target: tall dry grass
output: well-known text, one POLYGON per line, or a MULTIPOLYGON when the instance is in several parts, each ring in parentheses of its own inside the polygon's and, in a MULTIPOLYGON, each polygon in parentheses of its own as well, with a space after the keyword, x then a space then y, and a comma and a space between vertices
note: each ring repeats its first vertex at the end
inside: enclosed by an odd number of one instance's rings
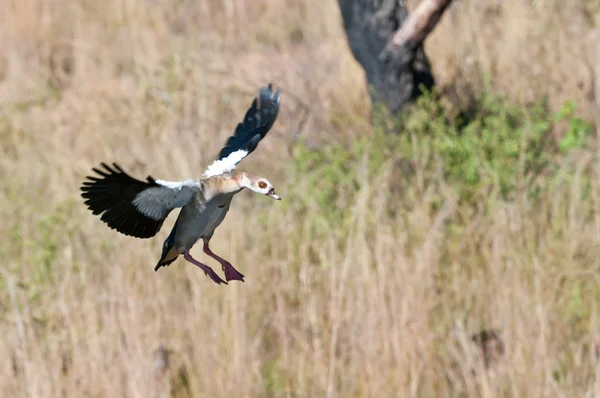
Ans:
MULTIPOLYGON (((371 134, 362 72, 348 52, 335 1, 249 1, 75 0, 6 0, 0 3, 0 135, 2 150, 0 203, 2 264, 0 282, 0 396, 56 397, 119 396, 151 397, 290 396, 596 396, 600 394, 598 253, 600 246, 600 166, 590 152, 574 161, 575 176, 591 175, 591 199, 582 200, 577 183, 557 187, 535 207, 529 201, 486 203, 466 214, 449 189, 425 186, 400 201, 389 190, 398 184, 391 162, 377 171, 352 163, 366 183, 346 209, 346 230, 316 239, 307 225, 311 217, 320 217, 318 206, 304 214, 296 203, 311 204, 311 189, 290 165, 290 153, 298 139, 312 145, 352 141, 354 136, 371 134), (84 209, 78 190, 82 178, 101 161, 116 161, 136 176, 174 179, 198 176, 239 120, 258 88, 270 80, 283 88, 283 108, 274 130, 240 169, 268 175, 285 201, 277 203, 243 192, 213 239, 214 250, 230 260, 247 276, 247 283, 216 286, 194 267, 181 260, 155 274, 152 268, 173 222, 172 218, 153 241, 133 240, 111 231, 84 209), (499 330, 505 350, 488 366, 470 335, 489 328, 499 330), (445 199, 439 211, 431 214, 432 189, 445 199), (461 226, 461 231, 447 229, 453 221, 461 226), (381 209, 396 208, 393 216, 381 209)), ((579 3, 554 1, 493 3, 502 10, 492 18, 482 11, 493 2, 459 1, 427 44, 435 69, 444 86, 477 87, 482 79, 467 72, 491 73, 496 88, 526 103, 531 93, 578 99, 588 115, 596 100, 560 82, 573 74, 579 34, 556 33, 557 46, 551 44, 547 23, 560 20, 596 38, 599 28, 571 20, 579 3), (493 34, 479 33, 477 28, 495 29, 493 34), (517 25, 515 15, 528 19, 517 25)), ((591 71, 598 71, 597 50, 588 44, 591 71)), ((593 17, 597 22, 598 8, 592 2, 583 2, 593 17)), ((593 93, 591 80, 581 77, 586 90, 593 93)))

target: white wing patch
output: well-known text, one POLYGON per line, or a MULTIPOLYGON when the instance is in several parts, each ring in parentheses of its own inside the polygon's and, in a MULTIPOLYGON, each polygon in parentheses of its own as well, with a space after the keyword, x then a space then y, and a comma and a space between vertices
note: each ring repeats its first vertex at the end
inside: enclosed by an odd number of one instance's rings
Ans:
POLYGON ((193 186, 198 184, 193 180, 191 179, 187 179, 189 180, 181 181, 174 181, 156 180, 154 181, 158 184, 169 188, 182 190, 181 189, 182 187, 187 186, 193 186))
POLYGON ((192 198, 194 193, 200 186, 199 182, 188 180, 180 182, 175 182, 160 180, 155 181, 162 187, 155 187, 149 188, 139 193, 134 199, 132 203, 141 213, 155 220, 162 220, 168 215, 170 211, 176 208, 185 206, 192 198))
POLYGON ((212 164, 208 166, 207 170, 204 172, 203 177, 207 178, 219 175, 224 173, 233 171, 238 163, 244 158, 248 155, 248 151, 240 149, 230 154, 225 158, 216 160, 212 164))

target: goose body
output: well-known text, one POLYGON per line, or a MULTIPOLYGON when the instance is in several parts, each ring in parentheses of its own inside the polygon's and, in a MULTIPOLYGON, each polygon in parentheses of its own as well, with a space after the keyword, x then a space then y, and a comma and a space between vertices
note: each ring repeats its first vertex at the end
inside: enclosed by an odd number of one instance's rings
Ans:
POLYGON ((139 238, 149 238, 155 236, 172 210, 177 208, 181 210, 171 232, 164 243, 161 257, 156 265, 155 270, 173 263, 182 253, 186 260, 198 266, 216 283, 227 283, 208 266, 194 259, 189 252, 198 240, 204 240, 204 252, 221 264, 227 281, 234 280, 243 281, 244 276, 228 262, 211 251, 209 244, 216 228, 221 224, 229 210, 233 196, 245 188, 281 201, 268 179, 242 172, 234 176, 232 172, 239 161, 253 151, 275 122, 279 110, 280 94, 278 88, 274 93, 270 84, 261 90, 232 136, 227 141, 216 160, 209 166, 200 179, 175 182, 155 179, 148 175, 145 182, 130 176, 117 164, 108 165, 102 162, 102 169, 92 168, 100 176, 88 176, 81 188, 83 197, 88 208, 111 228, 123 234, 139 238))
POLYGON ((179 217, 177 227, 175 245, 177 247, 186 247, 194 244, 200 238, 210 237, 216 228, 221 224, 229 210, 231 201, 233 198, 233 194, 219 195, 205 202, 200 191, 194 199, 197 203, 183 207, 179 217))

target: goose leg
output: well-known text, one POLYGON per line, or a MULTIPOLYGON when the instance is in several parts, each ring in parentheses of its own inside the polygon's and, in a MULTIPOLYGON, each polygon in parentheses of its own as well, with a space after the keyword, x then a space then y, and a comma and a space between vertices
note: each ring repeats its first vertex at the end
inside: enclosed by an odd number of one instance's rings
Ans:
POLYGON ((184 258, 191 263, 197 266, 203 270, 207 276, 209 276, 215 283, 220 284, 222 283, 227 284, 227 282, 226 282, 219 277, 213 269, 206 265, 201 263, 192 257, 188 250, 187 249, 184 253, 184 258))
POLYGON ((244 282, 244 275, 235 269, 229 262, 212 252, 209 246, 208 242, 204 242, 203 251, 208 255, 216 260, 221 264, 226 277, 226 281, 237 280, 244 282))

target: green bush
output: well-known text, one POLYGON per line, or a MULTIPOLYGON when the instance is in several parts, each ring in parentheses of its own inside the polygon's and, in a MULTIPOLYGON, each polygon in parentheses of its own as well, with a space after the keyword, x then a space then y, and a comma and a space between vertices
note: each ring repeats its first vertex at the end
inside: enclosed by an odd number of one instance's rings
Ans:
POLYGON ((592 131, 592 126, 575 115, 575 105, 571 102, 566 102, 558 113, 551 112, 546 101, 542 99, 528 108, 519 107, 496 95, 486 91, 473 108, 460 112, 457 117, 452 117, 435 95, 430 93, 421 97, 412 111, 400 120, 399 135, 404 142, 404 156, 411 158, 422 156, 423 148, 432 153, 431 161, 441 162, 446 181, 456 188, 463 199, 472 197, 484 187, 496 186, 506 200, 512 198, 516 192, 530 188, 538 176, 554 169, 560 162, 561 156, 575 149, 583 148, 592 131))
POLYGON ((486 92, 475 102, 475 106, 456 113, 443 106, 444 100, 434 93, 424 94, 404 116, 395 120, 377 109, 373 135, 356 137, 351 143, 341 143, 315 149, 300 145, 295 150, 292 173, 296 173, 295 181, 301 181, 297 188, 310 195, 300 195, 305 202, 297 204, 306 210, 319 209, 319 220, 314 227, 317 232, 329 233, 331 224, 337 225, 347 221, 348 209, 355 199, 355 195, 370 178, 376 178, 383 166, 390 165, 400 170, 399 177, 389 183, 399 185, 403 195, 413 195, 419 188, 419 184, 429 186, 433 183, 442 183, 454 190, 460 201, 469 203, 490 192, 497 192, 503 200, 512 200, 517 192, 535 193, 556 173, 562 161, 571 151, 583 148, 592 132, 592 126, 575 115, 576 106, 571 102, 566 102, 558 113, 553 113, 544 99, 526 108, 515 105, 497 95, 486 92), (415 175, 417 169, 422 175, 415 175))

